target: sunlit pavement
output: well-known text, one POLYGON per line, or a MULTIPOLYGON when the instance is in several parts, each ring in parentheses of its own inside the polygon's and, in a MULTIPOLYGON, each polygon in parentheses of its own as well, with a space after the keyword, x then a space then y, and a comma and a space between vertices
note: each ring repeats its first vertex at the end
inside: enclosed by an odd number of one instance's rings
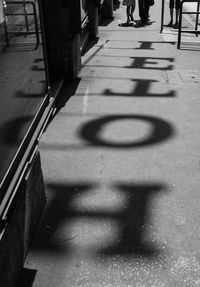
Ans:
MULTIPOLYGON (((32 248, 26 260, 25 267, 30 273, 34 273, 33 287, 77 287, 115 286, 124 287, 166 287, 200 286, 200 115, 200 98, 199 93, 200 83, 200 49, 198 36, 184 35, 180 51, 176 49, 177 30, 164 27, 164 32, 160 34, 160 1, 156 1, 156 5, 151 8, 151 24, 142 28, 134 25, 126 27, 118 25, 126 21, 125 7, 121 6, 115 13, 115 19, 111 22, 99 27, 99 38, 85 54, 82 59, 83 66, 74 89, 65 86, 61 99, 67 99, 70 92, 72 97, 63 105, 43 136, 40 147, 48 203, 39 229, 32 248)), ((166 24, 169 20, 168 9, 166 6, 166 24)), ((138 20, 137 11, 134 20, 138 20)), ((184 20, 184 26, 190 25, 184 20)))

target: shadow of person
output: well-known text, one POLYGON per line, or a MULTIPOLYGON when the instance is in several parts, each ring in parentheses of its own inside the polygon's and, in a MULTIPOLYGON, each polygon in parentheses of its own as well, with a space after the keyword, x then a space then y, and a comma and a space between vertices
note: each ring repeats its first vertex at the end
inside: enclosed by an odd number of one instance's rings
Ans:
POLYGON ((143 23, 140 21, 136 21, 136 23, 132 26, 135 28, 139 28, 149 26, 156 22, 157 21, 148 21, 144 23, 143 23))
POLYGON ((121 23, 117 26, 122 27, 129 27, 134 26, 134 22, 123 22, 125 23, 121 23))

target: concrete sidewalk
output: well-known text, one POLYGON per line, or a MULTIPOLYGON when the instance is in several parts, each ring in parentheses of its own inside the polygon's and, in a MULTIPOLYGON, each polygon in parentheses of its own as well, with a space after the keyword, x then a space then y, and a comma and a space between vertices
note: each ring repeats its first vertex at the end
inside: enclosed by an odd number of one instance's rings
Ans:
MULTIPOLYGON (((165 29, 164 34, 159 33, 161 4, 158 0, 151 10, 151 25, 143 27, 134 26, 122 27, 118 25, 126 21, 125 7, 116 10, 114 20, 99 27, 99 37, 82 58, 83 65, 76 84, 63 90, 61 108, 42 137, 40 148, 48 203, 39 229, 32 248, 26 261, 27 273, 35 274, 32 287, 104 287, 162 287, 171 287, 200 286, 200 164, 200 115, 199 111, 200 101, 199 93, 200 83, 200 50, 194 42, 198 37, 186 35, 184 40, 190 40, 177 51, 176 46, 176 31, 165 29)), ((134 18, 138 19, 137 9, 134 18)))

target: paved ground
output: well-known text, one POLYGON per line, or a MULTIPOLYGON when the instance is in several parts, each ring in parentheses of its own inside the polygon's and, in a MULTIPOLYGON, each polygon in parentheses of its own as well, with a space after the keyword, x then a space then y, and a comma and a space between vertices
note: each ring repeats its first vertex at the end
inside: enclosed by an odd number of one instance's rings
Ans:
MULTIPOLYGON (((83 66, 75 87, 65 87, 62 96, 63 105, 43 136, 40 147, 46 190, 48 201, 40 227, 26 262, 27 273, 34 276, 32 287, 94 287, 98 286, 139 287, 169 287, 200 286, 200 144, 200 115, 199 111, 200 101, 199 92, 200 84, 200 52, 199 41, 197 37, 186 35, 181 50, 176 50, 177 31, 165 28, 163 34, 159 34, 160 8, 160 1, 156 1, 156 5, 151 10, 151 25, 144 27, 121 27, 117 25, 125 21, 125 8, 121 7, 115 13, 115 20, 99 28, 99 39, 82 57, 83 66), (70 92, 72 96, 67 102, 70 92)), ((170 19, 166 9, 166 21, 170 19)), ((137 12, 134 19, 138 19, 137 12)), ((184 21, 185 26, 190 25, 184 21)))

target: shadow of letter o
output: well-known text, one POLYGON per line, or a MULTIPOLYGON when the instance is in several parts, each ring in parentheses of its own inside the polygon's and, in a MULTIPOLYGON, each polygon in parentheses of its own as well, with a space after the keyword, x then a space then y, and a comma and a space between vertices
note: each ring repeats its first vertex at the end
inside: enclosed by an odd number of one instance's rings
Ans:
POLYGON ((96 146, 108 147, 113 148, 137 148, 150 145, 156 144, 164 141, 173 136, 174 132, 173 127, 167 122, 159 118, 154 117, 150 116, 136 115, 110 115, 112 116, 107 116, 93 120, 87 123, 81 128, 80 132, 80 136, 84 139, 90 144, 96 146), (146 122, 152 127, 150 135, 145 138, 141 140, 124 142, 119 143, 105 140, 100 138, 100 133, 104 126, 114 121, 121 121, 124 120, 138 120, 146 122))

